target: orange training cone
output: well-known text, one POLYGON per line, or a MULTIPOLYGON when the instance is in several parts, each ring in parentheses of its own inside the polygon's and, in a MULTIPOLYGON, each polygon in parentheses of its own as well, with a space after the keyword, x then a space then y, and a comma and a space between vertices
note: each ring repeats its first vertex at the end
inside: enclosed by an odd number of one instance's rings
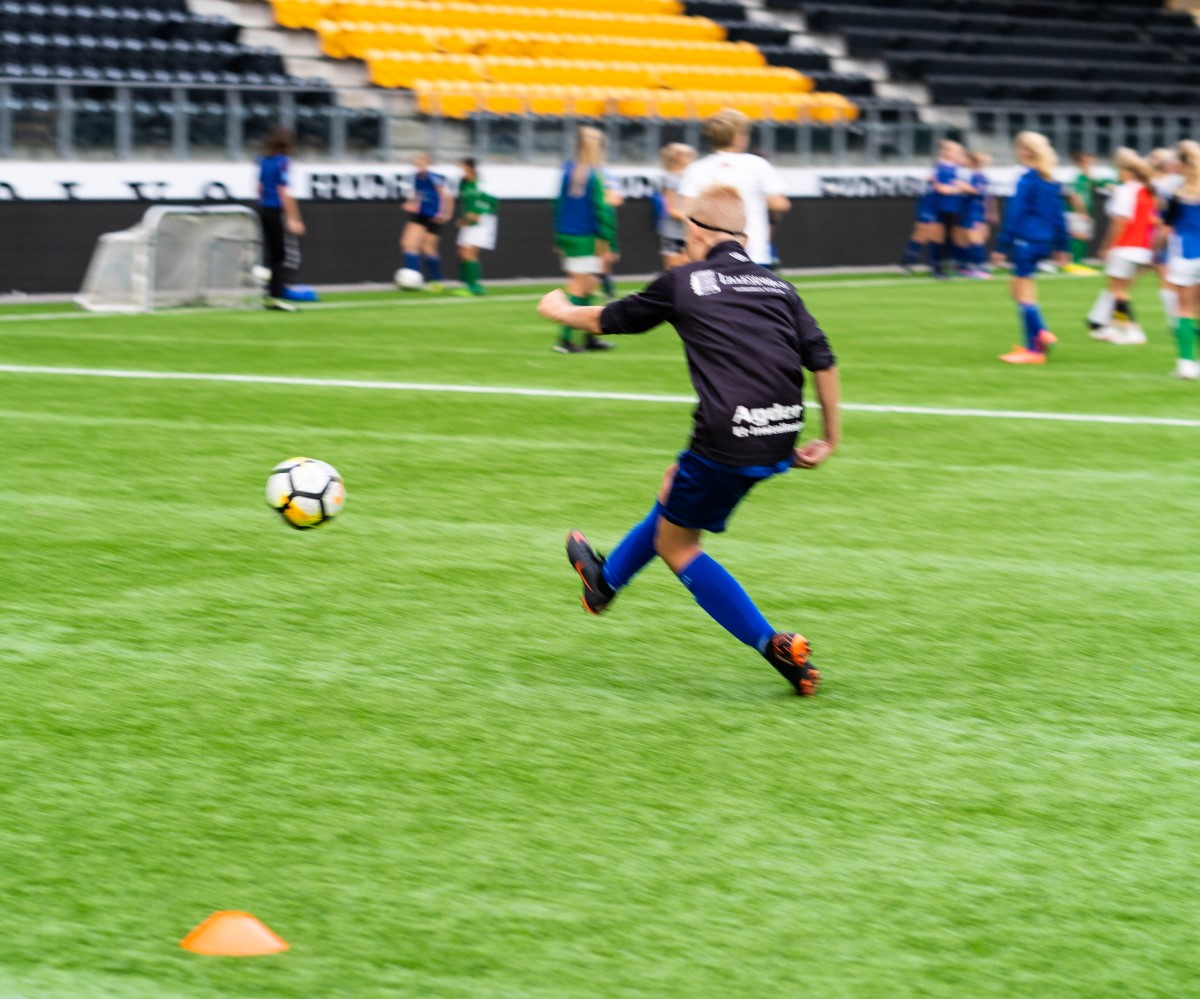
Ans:
POLYGON ((181 947, 192 952, 206 955, 239 957, 263 955, 285 951, 290 946, 250 913, 238 911, 218 911, 208 917, 187 934, 181 942, 181 947))

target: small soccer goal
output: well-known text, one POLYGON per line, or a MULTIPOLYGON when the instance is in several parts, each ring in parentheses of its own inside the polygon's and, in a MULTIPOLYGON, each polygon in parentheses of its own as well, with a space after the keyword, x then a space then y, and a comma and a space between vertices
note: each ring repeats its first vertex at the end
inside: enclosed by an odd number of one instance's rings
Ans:
POLYGON ((261 299, 261 290, 252 270, 260 261, 262 237, 259 219, 253 211, 243 206, 155 206, 148 209, 141 221, 130 229, 101 235, 76 302, 89 311, 134 313, 192 305, 254 307, 261 299))

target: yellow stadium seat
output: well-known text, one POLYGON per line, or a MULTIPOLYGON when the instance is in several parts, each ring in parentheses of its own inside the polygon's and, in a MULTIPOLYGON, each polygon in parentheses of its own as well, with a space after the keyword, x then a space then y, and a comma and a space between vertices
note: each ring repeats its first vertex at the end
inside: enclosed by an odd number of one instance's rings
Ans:
POLYGON ((526 113, 527 103, 524 93, 526 88, 505 84, 498 84, 493 83, 480 85, 479 90, 483 109, 491 113, 499 115, 519 115, 526 113))
POLYGON ((455 82, 439 81, 416 81, 414 87, 417 97, 419 111, 424 114, 455 118, 465 118, 478 107, 478 98, 470 86, 455 82))
POLYGON ((561 88, 549 86, 541 86, 535 85, 527 88, 528 94, 528 111, 532 114, 549 117, 561 117, 566 114, 567 102, 561 88))
POLYGON ((370 79, 379 86, 412 88, 416 80, 434 81, 439 80, 479 80, 483 78, 482 67, 476 57, 418 53, 371 52, 367 57, 370 79))

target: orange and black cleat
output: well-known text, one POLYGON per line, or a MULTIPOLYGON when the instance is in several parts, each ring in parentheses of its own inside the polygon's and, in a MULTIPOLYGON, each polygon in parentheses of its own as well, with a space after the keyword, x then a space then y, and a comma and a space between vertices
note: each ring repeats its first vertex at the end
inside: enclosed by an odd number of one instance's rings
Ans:
POLYGON ((605 561, 604 557, 595 552, 583 534, 577 530, 571 530, 566 536, 566 549, 569 560, 583 582, 581 602, 585 610, 594 615, 602 613, 615 597, 616 593, 604 578, 603 569, 605 561))
POLYGON ((810 660, 810 647, 808 642, 802 635, 787 633, 776 633, 771 639, 763 653, 764 657, 793 687, 799 695, 809 697, 814 696, 821 678, 820 674, 810 660))

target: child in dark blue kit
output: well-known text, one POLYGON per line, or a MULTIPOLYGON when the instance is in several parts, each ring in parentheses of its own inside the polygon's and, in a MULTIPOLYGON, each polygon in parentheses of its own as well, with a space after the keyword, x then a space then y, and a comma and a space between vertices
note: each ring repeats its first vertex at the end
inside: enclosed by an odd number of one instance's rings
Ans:
POLYGON ((1008 203, 994 258, 995 263, 1002 266, 1007 257, 1012 263, 1011 294, 1018 307, 1024 342, 999 358, 1009 364, 1041 365, 1046 362, 1049 350, 1058 340, 1047 328, 1038 304, 1034 279, 1040 261, 1052 256, 1062 265, 1068 261, 1068 236, 1061 185, 1054 179, 1057 156, 1044 135, 1034 132, 1022 132, 1015 139, 1015 150, 1018 161, 1027 168, 1008 203))
POLYGON ((599 615, 646 564, 660 556, 716 623, 758 652, 803 696, 814 695, 820 676, 809 659, 809 644, 803 636, 775 631, 732 575, 700 548, 703 531, 722 532, 731 513, 755 484, 795 467, 816 468, 835 450, 839 439, 838 378, 833 354, 823 332, 809 314, 792 286, 751 261, 745 251, 745 210, 739 193, 731 187, 715 186, 704 191, 690 204, 683 234, 690 263, 663 273, 643 291, 602 308, 573 305, 561 291, 548 294, 538 307, 545 319, 597 334, 642 333, 665 321, 674 325, 684 345, 691 379, 699 399, 690 443, 666 473, 655 505, 606 559, 596 553, 579 530, 567 534, 567 556, 583 581, 582 603, 587 611, 599 615), (823 435, 798 448, 794 446, 803 422, 803 370, 811 371, 822 410, 823 435))

